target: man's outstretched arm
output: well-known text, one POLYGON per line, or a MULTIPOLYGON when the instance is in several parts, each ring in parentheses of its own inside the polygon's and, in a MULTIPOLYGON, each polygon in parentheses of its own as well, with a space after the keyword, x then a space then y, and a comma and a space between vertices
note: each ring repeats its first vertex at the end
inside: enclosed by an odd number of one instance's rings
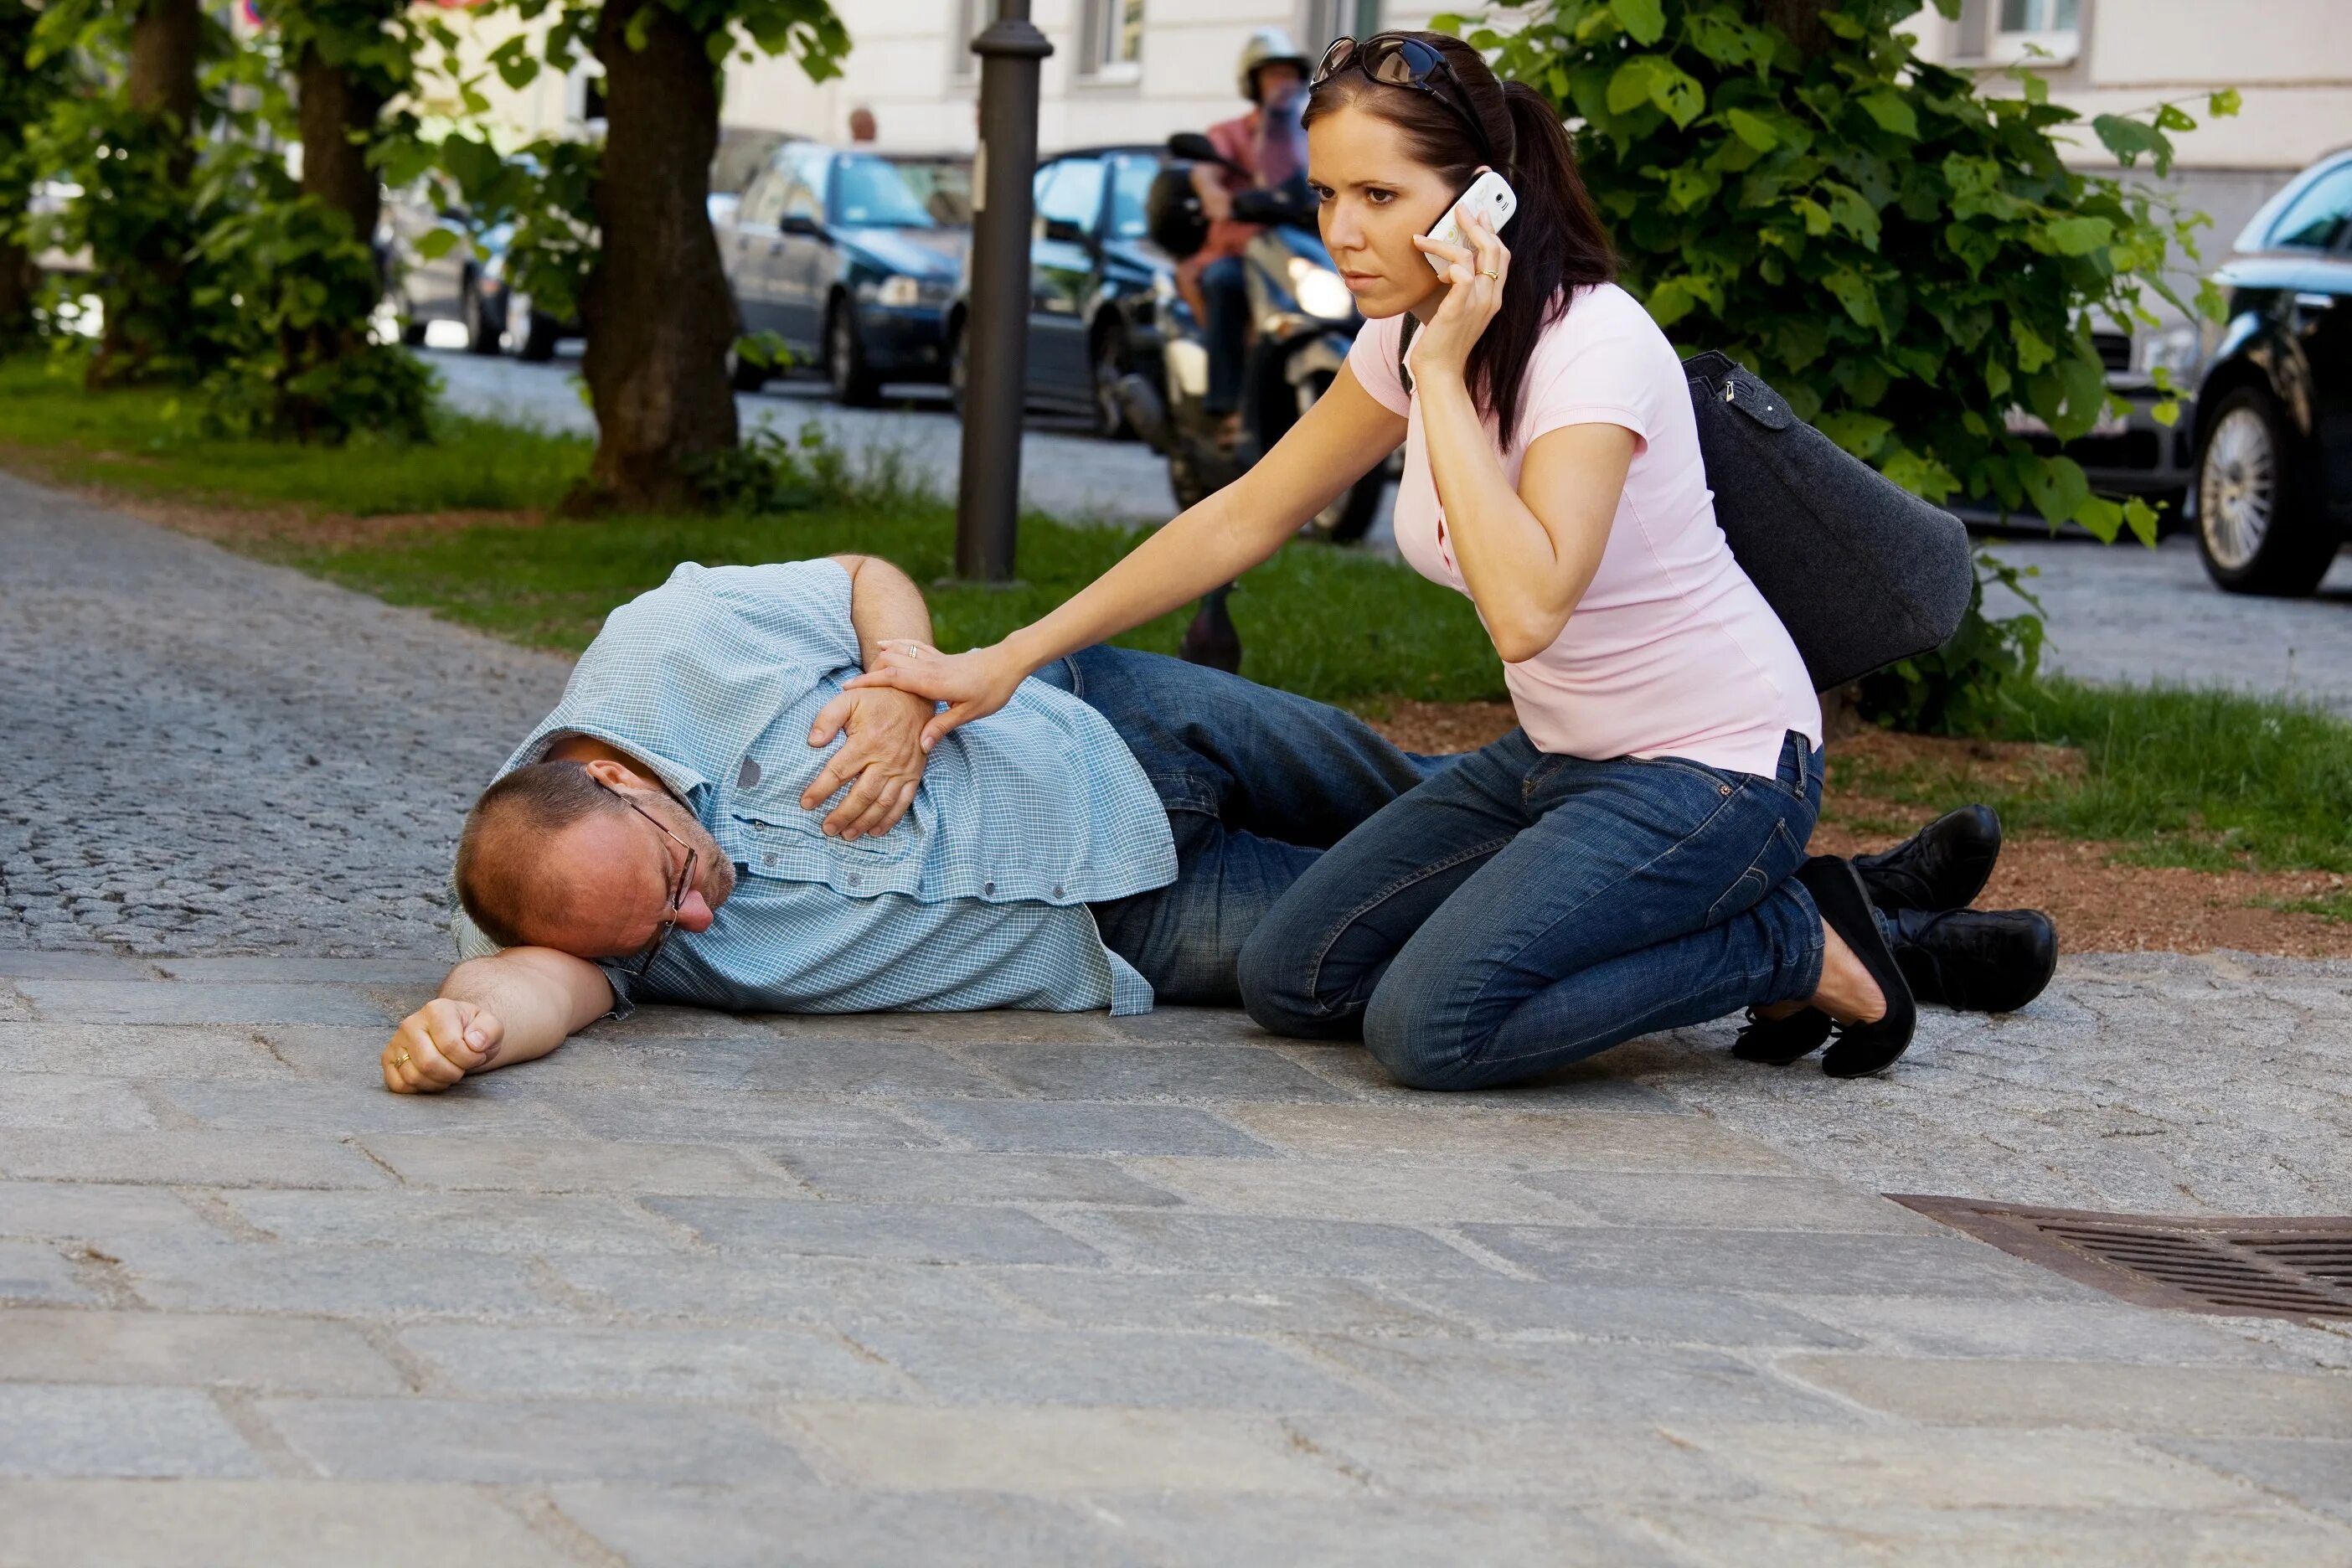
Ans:
POLYGON ((381 1064, 387 1089, 399 1093, 438 1093, 472 1073, 541 1058, 613 1007, 612 986, 595 964, 548 948, 519 947, 459 964, 445 980, 438 996, 404 1019, 382 1054, 381 1064))

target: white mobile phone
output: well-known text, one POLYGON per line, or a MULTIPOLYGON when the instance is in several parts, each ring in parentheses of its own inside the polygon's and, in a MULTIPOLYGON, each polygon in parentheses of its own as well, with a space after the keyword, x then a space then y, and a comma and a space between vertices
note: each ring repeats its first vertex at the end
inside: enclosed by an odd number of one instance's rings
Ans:
MULTIPOLYGON (((1482 174, 1465 191, 1438 224, 1429 230, 1428 238, 1457 246, 1465 243, 1460 219, 1465 213, 1479 215, 1491 232, 1498 232, 1516 212, 1517 196, 1501 174, 1491 170, 1482 174)), ((1424 253, 1425 258, 1441 277, 1446 274, 1452 262, 1437 255, 1424 253)))

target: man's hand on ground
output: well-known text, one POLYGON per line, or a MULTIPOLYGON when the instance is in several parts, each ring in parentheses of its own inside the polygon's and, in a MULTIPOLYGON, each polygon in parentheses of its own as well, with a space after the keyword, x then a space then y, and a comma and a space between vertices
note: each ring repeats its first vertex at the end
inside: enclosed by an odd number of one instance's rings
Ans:
POLYGON ((404 1018, 382 1055, 381 1064, 387 1089, 399 1093, 435 1093, 496 1062, 504 1033, 500 1018, 478 1004, 444 997, 436 999, 404 1018))
POLYGON ((926 699, 886 688, 843 691, 820 712, 808 740, 811 746, 823 746, 845 731, 847 738, 804 792, 800 802, 803 809, 815 810, 845 784, 855 784, 824 820, 823 831, 848 841, 886 834, 904 816, 916 796, 927 759, 924 728, 935 712, 935 705, 926 699))

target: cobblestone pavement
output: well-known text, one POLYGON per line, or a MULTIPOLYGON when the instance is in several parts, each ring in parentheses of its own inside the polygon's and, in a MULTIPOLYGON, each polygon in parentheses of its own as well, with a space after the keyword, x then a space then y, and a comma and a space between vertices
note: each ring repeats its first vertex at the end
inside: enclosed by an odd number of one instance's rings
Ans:
POLYGON ((438 980, 428 914, 465 795, 553 690, 561 666, 0 480, 0 648, 10 721, 6 933, 0 936, 0 1568, 204 1564, 2352 1564, 2352 1333, 2129 1308, 1940 1227, 1876 1194, 1903 1190, 2180 1213, 2352 1210, 2352 968, 2239 958, 2076 957, 2033 1009, 1999 1021, 1937 1016, 1895 1074, 1861 1084, 1734 1062, 1723 1026, 1643 1043, 1522 1090, 1437 1098, 1383 1084, 1357 1048, 1273 1043, 1230 1013, 788 1019, 656 1009, 429 1101, 383 1093, 372 1065, 390 1024, 438 980), (63 895, 144 868, 203 897, 162 906, 63 895))

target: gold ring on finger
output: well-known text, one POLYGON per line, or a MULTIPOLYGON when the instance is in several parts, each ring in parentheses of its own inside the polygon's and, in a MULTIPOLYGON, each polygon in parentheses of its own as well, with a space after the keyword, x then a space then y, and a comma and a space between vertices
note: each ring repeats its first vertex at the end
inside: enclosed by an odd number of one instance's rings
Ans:
POLYGON ((1479 275, 1491 279, 1499 279, 1498 271, 1489 270, 1482 270, 1479 275))
POLYGON ((404 1067, 409 1064, 412 1059, 410 1054, 404 1047, 395 1058, 395 1065, 404 1067))

